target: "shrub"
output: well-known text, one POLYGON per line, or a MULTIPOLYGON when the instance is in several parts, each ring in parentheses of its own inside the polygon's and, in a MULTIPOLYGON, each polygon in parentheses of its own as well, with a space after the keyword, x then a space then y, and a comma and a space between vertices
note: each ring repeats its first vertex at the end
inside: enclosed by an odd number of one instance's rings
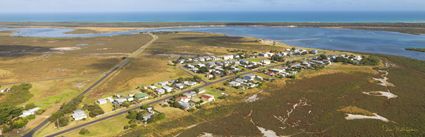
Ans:
POLYGON ((13 129, 17 128, 21 128, 25 126, 28 122, 28 120, 24 118, 19 118, 15 120, 14 120, 11 125, 11 128, 15 128, 13 129))
POLYGON ((31 109, 36 107, 34 103, 28 103, 30 104, 26 104, 24 108, 26 110, 31 109))
POLYGON ((380 59, 378 57, 374 56, 368 56, 370 57, 363 58, 360 62, 360 64, 365 65, 373 65, 371 66, 375 65, 378 65, 380 63, 380 59))
POLYGON ((63 127, 69 124, 69 118, 65 116, 62 116, 58 118, 55 124, 56 124, 57 127, 63 127))
POLYGON ((90 133, 90 131, 88 129, 84 128, 82 128, 79 132, 80 135, 86 135, 90 133))
POLYGON ((129 120, 133 120, 137 118, 138 113, 136 111, 132 110, 133 111, 128 111, 128 114, 126 118, 131 119, 129 120))
POLYGON ((99 115, 104 114, 104 112, 102 108, 98 105, 97 104, 87 105, 88 104, 84 105, 83 109, 85 109, 89 111, 89 115, 90 117, 94 117, 99 115))

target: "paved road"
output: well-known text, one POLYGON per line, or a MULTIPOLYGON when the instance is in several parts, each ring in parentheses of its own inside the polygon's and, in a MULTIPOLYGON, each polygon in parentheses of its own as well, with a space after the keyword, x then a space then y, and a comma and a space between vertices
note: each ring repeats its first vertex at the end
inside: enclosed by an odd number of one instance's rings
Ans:
MULTIPOLYGON (((91 85, 85 90, 76 97, 80 97, 85 95, 85 94, 89 92, 96 87, 102 83, 111 76, 119 70, 128 64, 132 58, 136 57, 139 55, 148 47, 159 38, 157 36, 152 34, 153 33, 147 33, 153 38, 150 41, 142 46, 120 62, 101 76, 100 79, 99 79, 91 85)), ((24 137, 32 137, 34 134, 36 132, 49 123, 48 117, 38 125, 23 136, 24 137)))
POLYGON ((255 69, 230 76, 211 82, 206 82, 205 84, 192 88, 178 92, 165 96, 163 96, 155 100, 148 102, 135 105, 130 107, 130 108, 118 111, 116 113, 102 117, 98 119, 69 128, 49 135, 46 137, 51 137, 58 136, 71 131, 85 127, 102 121, 105 120, 118 116, 122 114, 126 114, 128 111, 136 109, 144 105, 153 105, 161 102, 171 98, 176 95, 183 94, 183 93, 192 91, 196 89, 202 88, 228 80, 232 79, 238 76, 249 74, 255 72, 257 72, 261 70, 270 68, 278 66, 283 64, 274 64, 276 65, 272 65, 255 69))

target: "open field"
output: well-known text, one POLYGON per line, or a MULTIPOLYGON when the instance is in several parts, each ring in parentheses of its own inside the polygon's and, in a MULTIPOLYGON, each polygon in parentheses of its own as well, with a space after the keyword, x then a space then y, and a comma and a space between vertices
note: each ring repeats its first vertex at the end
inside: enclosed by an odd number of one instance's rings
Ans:
MULTIPOLYGON (((81 92, 96 79, 105 72, 111 68, 124 57, 131 53, 145 43, 150 40, 149 36, 142 34, 139 35, 90 38, 77 38, 73 39, 61 38, 38 38, 18 37, 0 36, 0 85, 5 86, 9 86, 26 82, 33 84, 30 90, 31 98, 23 103, 14 105, 22 106, 26 104, 33 103, 41 108, 46 111, 28 124, 27 128, 32 128, 58 109, 62 104, 70 100, 81 92)), ((0 101, 5 98, 3 95, 0 101)))
POLYGON ((405 33, 414 34, 425 34, 425 23, 300 23, 279 22, 273 23, 242 23, 220 22, 213 23, 201 22, 189 22, 171 23, 149 22, 118 23, 67 23, 29 22, 1 22, 0 25, 10 26, 15 27, 22 27, 35 26, 40 27, 44 26, 67 27, 91 27, 95 26, 100 27, 123 28, 144 27, 148 28, 151 27, 164 27, 187 26, 212 26, 217 25, 240 26, 260 25, 269 26, 287 26, 310 27, 335 28, 342 28, 357 29, 370 30, 389 31, 405 33))

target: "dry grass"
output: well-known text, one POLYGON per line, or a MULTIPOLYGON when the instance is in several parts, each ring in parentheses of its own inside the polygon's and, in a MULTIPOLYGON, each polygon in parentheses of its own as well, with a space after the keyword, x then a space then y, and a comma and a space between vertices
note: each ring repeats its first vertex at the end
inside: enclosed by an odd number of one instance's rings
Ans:
POLYGON ((345 113, 356 114, 358 114, 370 116, 374 116, 375 115, 371 112, 367 110, 354 106, 345 106, 347 107, 342 107, 342 108, 337 110, 337 111, 345 113))

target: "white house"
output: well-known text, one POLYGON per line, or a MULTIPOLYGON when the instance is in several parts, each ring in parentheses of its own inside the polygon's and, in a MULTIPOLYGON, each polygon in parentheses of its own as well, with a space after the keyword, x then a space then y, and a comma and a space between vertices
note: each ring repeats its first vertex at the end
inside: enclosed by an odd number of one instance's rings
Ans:
POLYGON ((1 89, 0 92, 1 93, 9 92, 10 90, 10 88, 4 88, 6 89, 1 89))
POLYGON ((98 99, 97 102, 98 104, 103 105, 101 104, 106 104, 107 102, 107 100, 103 98, 102 99, 98 99))
POLYGON ((74 120, 81 120, 87 118, 87 116, 83 110, 79 109, 78 109, 74 111, 72 115, 72 118, 74 118, 74 120))
POLYGON ((197 83, 198 82, 188 81, 184 81, 183 84, 190 86, 196 85, 197 83))
POLYGON ((224 60, 228 60, 233 59, 233 55, 224 55, 223 58, 224 60))
POLYGON ((267 65, 271 64, 271 61, 269 60, 262 60, 261 63, 265 65, 267 65))
POLYGON ((170 83, 167 81, 163 81, 165 82, 158 82, 158 85, 165 86, 166 86, 170 83))
POLYGON ((128 100, 125 98, 116 98, 114 101, 114 103, 121 104, 125 102, 126 101, 128 100))
POLYGON ((161 95, 165 93, 165 90, 161 88, 157 88, 155 91, 157 92, 157 94, 161 95))
POLYGON ((184 84, 180 83, 175 84, 175 87, 181 89, 185 88, 184 87, 184 84))
POLYGON ((173 90, 173 88, 168 86, 163 86, 163 89, 167 92, 172 92, 173 90))
POLYGON ((26 117, 32 115, 33 115, 39 110, 41 109, 39 107, 35 107, 37 108, 33 108, 28 110, 23 111, 23 113, 18 117, 26 117))
POLYGON ((240 87, 241 85, 241 83, 240 82, 232 81, 228 83, 230 84, 229 85, 233 87, 240 87))
POLYGON ((148 88, 152 90, 158 89, 157 88, 157 87, 152 85, 148 86, 148 88))

